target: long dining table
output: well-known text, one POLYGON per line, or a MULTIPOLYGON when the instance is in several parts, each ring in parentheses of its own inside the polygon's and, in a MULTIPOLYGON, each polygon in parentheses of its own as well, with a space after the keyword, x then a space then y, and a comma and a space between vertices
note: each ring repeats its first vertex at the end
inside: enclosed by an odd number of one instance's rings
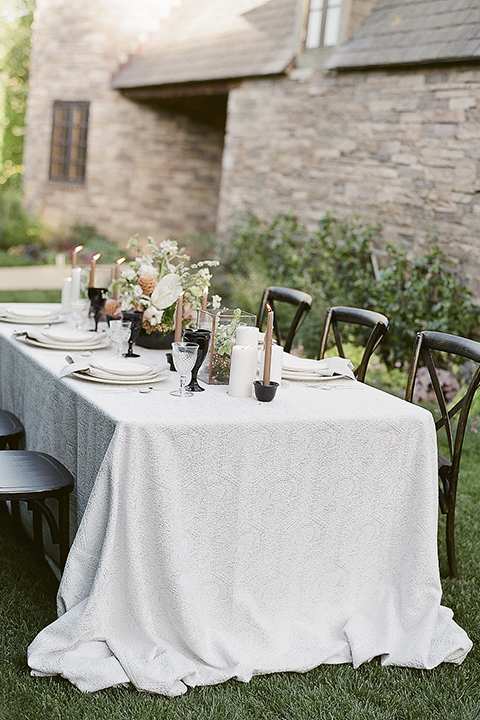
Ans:
MULTIPOLYGON (((189 688, 280 671, 305 672, 323 663, 352 663, 356 667, 378 656, 383 664, 429 669, 443 662, 461 663, 473 645, 464 630, 454 622, 452 610, 442 606, 437 549, 437 445, 431 413, 370 386, 351 380, 285 383, 271 403, 229 396, 226 386, 209 386, 189 399, 170 396, 179 376, 172 371, 147 394, 135 386, 106 385, 58 375, 65 362, 65 351, 33 347, 11 336, 17 326, 0 322, 0 405, 20 417, 26 428, 27 448, 49 453, 63 462, 77 479, 71 505, 74 538, 58 592, 58 619, 41 631, 28 648, 28 662, 33 675, 61 675, 86 692, 122 684, 174 697, 189 688)), ((141 358, 156 363, 163 352, 139 348, 141 358)), ((111 356, 111 348, 94 351, 97 357, 111 356)))

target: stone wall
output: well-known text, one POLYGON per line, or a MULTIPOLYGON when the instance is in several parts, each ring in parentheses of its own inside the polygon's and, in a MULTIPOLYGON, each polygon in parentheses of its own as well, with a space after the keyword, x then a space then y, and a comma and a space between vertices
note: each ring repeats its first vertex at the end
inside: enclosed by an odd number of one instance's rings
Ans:
MULTIPOLYGON (((142 47, 168 10, 168 3, 155 0, 77 0, 74 4, 63 0, 37 0, 34 28, 24 161, 25 165, 24 186, 28 208, 41 214, 42 221, 55 228, 68 227, 76 221, 95 225, 97 230, 124 242, 133 233, 150 234, 159 239, 211 232, 215 228, 224 134, 223 129, 210 127, 174 111, 129 101, 110 88, 111 79, 121 66, 142 47), (90 101, 86 182, 82 186, 48 180, 53 100, 90 101)), ((178 5, 178 0, 170 0, 170 5, 178 5)))
POLYGON ((340 215, 357 214, 368 220, 380 220, 386 238, 416 253, 422 253, 433 236, 438 235, 441 246, 455 257, 459 272, 468 280, 476 297, 480 299, 480 67, 451 65, 437 68, 397 69, 362 72, 328 73, 307 68, 294 70, 288 79, 269 79, 247 82, 230 93, 218 229, 224 235, 239 210, 248 208, 265 220, 280 212, 293 212, 313 227, 328 209, 340 215))

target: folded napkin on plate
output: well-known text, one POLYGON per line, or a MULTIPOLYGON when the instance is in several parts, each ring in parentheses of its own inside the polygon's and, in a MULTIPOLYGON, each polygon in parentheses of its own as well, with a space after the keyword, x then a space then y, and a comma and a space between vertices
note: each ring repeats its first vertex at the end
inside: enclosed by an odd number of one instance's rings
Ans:
POLYGON ((90 362, 89 358, 84 358, 86 359, 77 360, 73 363, 67 365, 60 370, 59 375, 60 378, 65 377, 79 371, 87 371, 90 367, 90 362))
POLYGON ((297 374, 299 378, 304 375, 329 377, 335 375, 339 375, 355 379, 353 371, 353 366, 350 360, 338 357, 327 358, 322 360, 316 360, 301 358, 284 352, 283 361, 283 371, 291 378, 297 374))

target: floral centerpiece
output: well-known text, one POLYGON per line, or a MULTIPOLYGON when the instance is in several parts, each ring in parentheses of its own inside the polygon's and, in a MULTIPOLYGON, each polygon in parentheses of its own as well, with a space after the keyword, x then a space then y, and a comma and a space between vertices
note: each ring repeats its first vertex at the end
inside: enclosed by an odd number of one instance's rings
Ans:
MULTIPOLYGON (((112 288, 117 295, 116 310, 136 310, 143 311, 142 329, 149 336, 152 332, 165 334, 174 329, 175 310, 178 297, 183 291, 183 327, 189 327, 196 319, 196 311, 201 308, 204 294, 208 293, 212 276, 210 269, 218 265, 218 261, 208 260, 190 264, 190 258, 175 241, 166 240, 157 244, 153 238, 147 238, 147 246, 144 252, 135 234, 128 242, 127 248, 138 253, 138 257, 130 262, 113 284, 112 288)), ((214 295, 209 307, 219 307, 221 298, 214 295)))

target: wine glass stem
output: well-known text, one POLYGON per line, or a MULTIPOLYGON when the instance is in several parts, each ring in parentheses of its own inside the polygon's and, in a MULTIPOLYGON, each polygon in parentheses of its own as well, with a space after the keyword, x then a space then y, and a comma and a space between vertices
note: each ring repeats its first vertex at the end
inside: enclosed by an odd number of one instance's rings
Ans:
POLYGON ((180 385, 179 390, 182 395, 186 394, 185 393, 185 389, 187 376, 185 375, 180 375, 180 385))

